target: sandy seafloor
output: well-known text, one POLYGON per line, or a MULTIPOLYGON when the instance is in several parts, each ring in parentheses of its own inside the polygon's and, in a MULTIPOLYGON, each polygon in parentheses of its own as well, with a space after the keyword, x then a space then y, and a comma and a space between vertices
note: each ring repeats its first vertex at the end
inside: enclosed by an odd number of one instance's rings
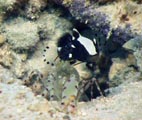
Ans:
POLYGON ((142 95, 141 93, 142 89, 141 82, 137 82, 131 83, 127 85, 123 85, 118 88, 113 89, 116 91, 121 90, 121 92, 115 95, 110 95, 109 97, 105 98, 101 98, 95 99, 90 102, 84 103, 83 102, 78 104, 77 111, 73 114, 67 114, 60 112, 59 112, 55 109, 55 105, 57 108, 57 103, 55 102, 49 102, 40 96, 34 96, 34 95, 30 89, 22 85, 21 85, 17 82, 16 82, 12 84, 7 84, 1 83, 0 86, 0 119, 3 120, 56 120, 141 120, 142 116, 141 112, 142 106, 142 98, 141 100, 142 95))

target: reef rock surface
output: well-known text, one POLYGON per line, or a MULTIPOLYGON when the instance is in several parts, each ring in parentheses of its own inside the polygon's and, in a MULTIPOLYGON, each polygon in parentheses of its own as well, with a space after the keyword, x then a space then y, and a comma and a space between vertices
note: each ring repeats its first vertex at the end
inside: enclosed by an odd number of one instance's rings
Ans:
POLYGON ((142 109, 142 95, 141 93, 142 89, 141 82, 136 82, 119 86, 110 90, 111 94, 106 98, 99 98, 86 103, 84 102, 78 104, 77 110, 74 115, 70 114, 66 114, 58 111, 56 108, 58 107, 58 103, 56 102, 49 102, 41 96, 35 96, 32 91, 28 88, 24 86, 19 82, 16 82, 12 84, 0 83, 0 119, 3 120, 14 120, 18 119, 23 120, 28 119, 35 120, 41 120, 39 119, 46 120, 48 119, 53 120, 66 120, 67 118, 73 120, 140 120, 142 117, 141 113, 142 109))
MULTIPOLYGON (((5 0, 7 1, 1 0, 0 3, 0 77, 0 120, 81 120, 141 120, 142 116, 141 112, 142 110, 142 80, 142 28, 141 30, 142 22, 142 4, 137 0, 128 1, 116 0, 117 1, 109 0, 5 0), (106 71, 99 71, 95 65, 96 70, 92 71, 86 67, 86 62, 75 66, 62 64, 53 64, 58 55, 57 50, 57 44, 58 40, 64 33, 69 32, 76 26, 76 22, 88 28, 92 28, 90 33, 86 35, 95 36, 95 39, 102 42, 103 45, 107 41, 107 47, 105 50, 114 48, 116 51, 111 53, 111 61, 112 63, 106 71), (105 92, 107 97, 99 97, 90 101, 76 101, 75 97, 78 97, 78 90, 82 91, 82 89, 78 89, 78 87, 83 80, 90 85, 88 89, 92 89, 91 85, 92 83, 92 77, 98 77, 98 81, 104 80, 108 82, 110 87, 105 92), (66 105, 70 104, 74 108, 72 112, 69 105, 67 107, 71 112, 61 110, 61 100, 67 101, 66 105), (52 101, 52 97, 58 97, 62 97, 60 101, 52 101), (117 48, 114 43, 120 44, 121 48, 117 48), (70 76, 72 74, 76 75, 71 81, 70 76), (123 48, 129 49, 131 51, 124 50, 123 52, 123 48), (71 104, 73 100, 78 103, 71 104), (51 94, 53 90, 55 93, 51 94)), ((82 97, 87 98, 87 92, 82 97)), ((56 62, 61 63, 59 58, 56 62)), ((93 88, 94 94, 96 92, 93 88)), ((103 62, 102 66, 105 66, 103 62)), ((94 83, 92 86, 95 87, 94 83)))

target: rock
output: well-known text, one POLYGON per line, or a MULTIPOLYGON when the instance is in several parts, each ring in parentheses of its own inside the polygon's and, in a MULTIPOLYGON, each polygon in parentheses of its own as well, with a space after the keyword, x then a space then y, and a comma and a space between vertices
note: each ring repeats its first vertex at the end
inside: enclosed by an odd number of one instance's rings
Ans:
POLYGON ((109 77, 110 78, 109 82, 109 86, 112 87, 119 86, 119 85, 124 83, 125 84, 129 84, 127 83, 137 81, 141 80, 141 73, 135 70, 135 68, 126 66, 125 67, 124 63, 118 64, 115 63, 110 70, 109 77))
POLYGON ((42 100, 39 105, 39 101, 31 102, 33 103, 28 106, 28 110, 33 111, 47 112, 49 111, 50 107, 48 101, 44 100, 42 100))
POLYGON ((14 61, 14 57, 12 53, 12 50, 11 52, 9 46, 5 45, 4 47, 3 45, 0 49, 0 64, 4 66, 5 67, 6 67, 10 68, 12 65, 14 61))
POLYGON ((114 57, 112 54, 112 60, 113 62, 111 68, 110 66, 109 76, 110 82, 109 80, 109 85, 111 86, 115 86, 120 84, 124 82, 132 81, 132 78, 136 80, 140 80, 141 79, 141 75, 140 71, 142 70, 141 63, 141 50, 142 44, 141 46, 142 40, 142 39, 141 35, 140 35, 136 37, 132 39, 131 39, 123 45, 123 48, 127 49, 123 51, 122 49, 121 49, 114 53, 114 57), (132 52, 127 52, 130 51, 132 52))
POLYGON ((57 42, 59 38, 62 35, 66 32, 69 32, 70 30, 73 26, 71 22, 65 19, 60 17, 61 16, 57 14, 60 14, 60 12, 56 13, 55 11, 55 14, 51 14, 47 12, 43 12, 39 19, 38 19, 36 23, 38 24, 39 34, 41 40, 51 40, 57 42))
POLYGON ((135 57, 137 62, 137 66, 138 66, 140 71, 142 71, 142 61, 141 63, 142 56, 141 58, 142 54, 141 52, 142 48, 142 36, 140 36, 142 35, 138 36, 133 39, 132 39, 126 43, 125 43, 123 47, 127 49, 129 49, 133 51, 134 51, 134 57, 135 57))
POLYGON ((113 79, 114 76, 118 74, 118 72, 119 72, 124 69, 127 65, 124 63, 126 62, 122 63, 117 62, 119 63, 115 62, 117 63, 113 63, 110 69, 109 74, 109 78, 110 80, 113 79))
POLYGON ((28 4, 26 8, 25 16, 30 19, 33 20, 38 19, 40 16, 41 10, 43 10, 47 5, 47 0, 36 0, 32 1, 34 0, 29 0, 28 4))
POLYGON ((131 39, 123 45, 124 48, 129 49, 135 52, 136 51, 140 49, 141 47, 142 49, 142 35, 140 35, 136 37, 132 39, 131 39))
POLYGON ((37 25, 34 22, 26 21, 25 20, 21 18, 18 18, 12 21, 8 24, 5 24, 5 29, 4 27, 5 32, 6 33, 4 33, 9 44, 13 46, 11 47, 14 49, 29 49, 33 47, 35 47, 35 46, 39 40, 37 25))
POLYGON ((5 1, 0 1, 0 14, 5 14, 14 13, 14 14, 19 12, 19 11, 21 8, 22 7, 26 4, 28 0, 17 0, 19 1, 15 0, 7 0, 5 1))
POLYGON ((6 12, 6 10, 12 8, 12 7, 16 2, 16 0, 8 0, 6 1, 0 1, 0 11, 1 9, 0 13, 6 12), (5 11, 4 12, 4 10, 5 10, 5 11))
MULTIPOLYGON (((113 90, 110 89, 110 96, 104 98, 100 98, 92 100, 92 101, 87 103, 86 105, 86 102, 78 104, 79 109, 78 112, 80 114, 86 113, 86 109, 88 111, 86 116, 79 115, 82 116, 82 119, 89 119, 93 120, 93 118, 97 119, 98 120, 114 120, 112 119, 119 120, 137 120, 141 119, 142 115, 141 114, 141 105, 142 101, 140 98, 142 97, 141 92, 140 92, 142 88, 141 85, 142 82, 134 82, 132 83, 125 84, 118 86, 120 87, 112 88, 113 90)), ((73 119, 73 117, 70 118, 73 119)))
POLYGON ((0 45, 1 45, 6 41, 4 36, 2 35, 0 35, 0 45))
POLYGON ((87 80, 92 78, 93 74, 91 71, 91 70, 88 69, 86 65, 86 63, 82 63, 80 64, 75 66, 75 67, 77 70, 82 81, 83 80, 87 80))
POLYGON ((16 81, 15 77, 12 72, 0 65, 0 83, 11 84, 15 82, 16 81))
POLYGON ((46 100, 40 96, 35 97, 31 90, 28 88, 17 83, 17 82, 13 84, 6 84, 0 83, 0 92, 1 90, 0 103, 3 105, 0 105, 1 109, 2 110, 0 114, 4 114, 0 116, 0 119, 23 119, 23 118, 27 119, 31 116, 32 118, 36 118, 35 117, 35 116, 28 115, 30 116, 28 118, 26 114, 33 113, 35 113, 37 115, 36 117, 41 116, 47 118, 51 116, 48 113, 48 111, 50 108, 47 100, 46 100), (46 117, 44 116, 45 114, 46 116, 46 117), (49 115, 46 115, 47 114, 49 115))
POLYGON ((109 71, 109 85, 110 87, 119 85, 120 84, 127 81, 129 75, 127 74, 129 71, 129 74, 134 75, 134 72, 136 75, 138 71, 137 70, 137 62, 135 56, 134 57, 133 53, 129 52, 131 53, 124 51, 118 50, 115 54, 114 58, 111 60, 113 61, 109 71))

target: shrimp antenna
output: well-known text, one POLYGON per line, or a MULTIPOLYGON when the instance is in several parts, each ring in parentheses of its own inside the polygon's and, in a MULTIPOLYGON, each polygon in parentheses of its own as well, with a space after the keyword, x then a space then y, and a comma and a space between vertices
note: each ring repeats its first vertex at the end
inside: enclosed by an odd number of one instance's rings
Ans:
POLYGON ((54 60, 54 62, 59 58, 58 54, 57 56, 54 60))

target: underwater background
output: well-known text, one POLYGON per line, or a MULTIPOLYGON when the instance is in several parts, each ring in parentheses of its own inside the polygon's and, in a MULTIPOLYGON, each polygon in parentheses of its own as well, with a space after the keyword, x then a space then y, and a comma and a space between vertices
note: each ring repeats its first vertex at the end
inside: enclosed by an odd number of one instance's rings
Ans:
MULTIPOLYGON (((142 0, 0 0, 0 120, 83 120, 142 120, 142 60, 142 0), (91 40, 96 39, 97 45, 96 44, 98 54, 82 62, 78 60, 73 64, 68 60, 65 61, 60 58, 57 51, 60 38, 67 33, 72 34, 74 28, 78 30, 81 35, 91 40), (87 66, 88 64, 92 66, 87 66)), ((76 51, 77 54, 83 54, 76 51)))

